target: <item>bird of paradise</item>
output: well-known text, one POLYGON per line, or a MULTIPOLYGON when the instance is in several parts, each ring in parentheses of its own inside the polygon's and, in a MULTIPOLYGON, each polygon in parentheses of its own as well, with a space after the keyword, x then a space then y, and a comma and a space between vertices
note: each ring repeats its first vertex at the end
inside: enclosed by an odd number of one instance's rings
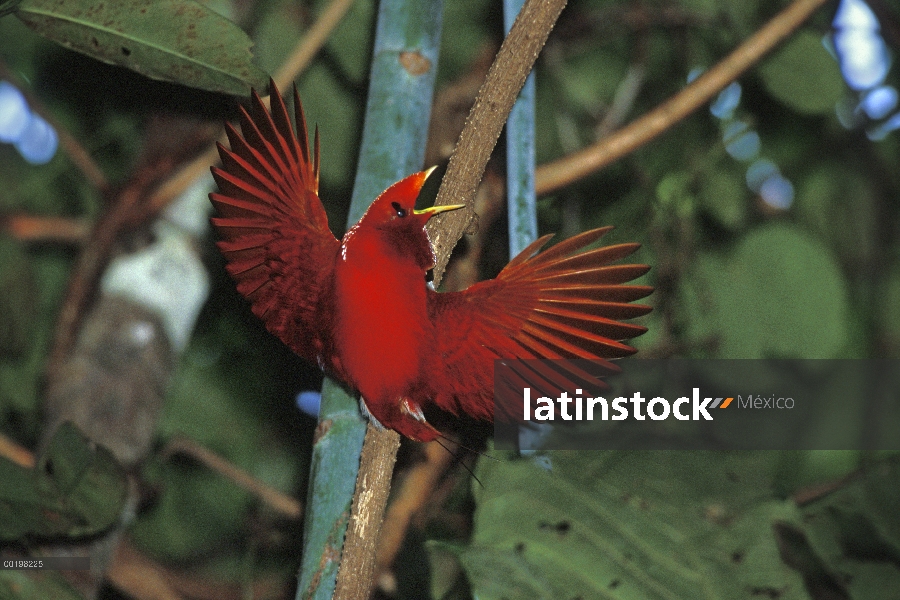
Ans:
POLYGON ((219 214, 212 220, 222 237, 218 244, 237 287, 269 330, 293 350, 360 393, 362 410, 378 423, 416 441, 428 441, 442 435, 426 416, 435 411, 490 421, 494 419, 493 372, 495 359, 590 359, 609 371, 618 370, 610 361, 636 352, 623 341, 645 332, 645 327, 621 321, 646 314, 651 307, 631 303, 650 294, 652 287, 625 284, 648 271, 647 265, 609 264, 635 252, 638 244, 621 244, 585 250, 612 228, 593 229, 540 252, 552 236, 541 237, 516 256, 495 279, 478 283, 461 292, 438 293, 425 282, 436 259, 424 225, 435 215, 464 207, 460 204, 415 210, 416 198, 431 170, 413 174, 387 188, 339 241, 331 232, 318 194, 319 136, 316 129, 313 151, 309 146, 307 127, 296 86, 294 90, 296 134, 286 107, 273 82, 270 113, 254 90, 249 111, 240 109, 241 134, 231 125, 226 126, 230 149, 218 145, 223 167, 211 169, 220 191, 209 195, 219 214))

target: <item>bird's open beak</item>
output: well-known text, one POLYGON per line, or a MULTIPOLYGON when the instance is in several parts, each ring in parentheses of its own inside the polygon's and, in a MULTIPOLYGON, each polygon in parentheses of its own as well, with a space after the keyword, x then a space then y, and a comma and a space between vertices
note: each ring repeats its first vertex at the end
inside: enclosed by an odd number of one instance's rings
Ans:
MULTIPOLYGON (((427 215, 428 219, 437 214, 466 207, 463 203, 458 205, 452 205, 432 206, 432 207, 420 210, 413 210, 413 214, 418 215, 427 215)), ((436 170, 437 166, 435 165, 416 175, 421 176, 421 182, 419 183, 420 187, 430 175, 436 170)))
POLYGON ((452 205, 432 206, 432 207, 420 210, 414 210, 413 213, 417 215, 429 215, 429 218, 437 214, 444 212, 465 208, 466 204, 460 204, 456 205, 452 205))

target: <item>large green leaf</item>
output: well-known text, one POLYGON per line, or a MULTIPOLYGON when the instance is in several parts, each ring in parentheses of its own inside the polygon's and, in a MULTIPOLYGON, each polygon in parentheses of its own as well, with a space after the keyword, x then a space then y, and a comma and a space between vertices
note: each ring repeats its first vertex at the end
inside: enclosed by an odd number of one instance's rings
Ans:
POLYGON ((105 62, 122 66, 152 78, 179 83, 187 86, 237 95, 247 95, 250 87, 263 88, 266 83, 265 73, 251 62, 250 38, 232 22, 193 0, 122 0, 100 3, 89 0, 24 0, 18 7, 17 16, 36 32, 69 48, 105 62))
POLYGON ((788 40, 783 47, 761 65, 759 71, 766 88, 777 99, 798 112, 806 114, 827 114, 833 112, 836 104, 846 89, 837 63, 828 53, 822 44, 820 36, 809 31, 801 31, 788 40))
POLYGON ((545 457, 547 469, 528 459, 499 463, 482 461, 477 472, 485 487, 476 489, 475 530, 471 546, 461 553, 461 560, 477 598, 594 598, 624 600, 687 600, 747 598, 776 591, 781 600, 808 598, 801 577, 781 562, 773 526, 778 523, 796 523, 798 514, 792 503, 773 497, 771 475, 778 453, 682 453, 560 452, 545 457))
POLYGON ((126 497, 127 481, 123 470, 106 447, 94 445, 73 424, 66 422, 58 428, 47 449, 33 469, 27 469, 0 458, 0 539, 13 540, 28 536, 78 536, 95 534, 111 526, 119 517, 126 497))
POLYGON ((748 198, 749 194, 743 181, 732 165, 717 165, 716 169, 710 171, 700 180, 699 200, 702 207, 719 225, 731 229, 737 229, 745 223, 749 205, 748 198))
POLYGON ((900 460, 895 457, 886 461, 875 463, 843 488, 804 510, 804 527, 811 546, 827 564, 830 571, 842 574, 848 592, 853 600, 888 600, 900 597, 900 498, 896 493, 900 480, 900 460))
POLYGON ((697 258, 685 300, 690 334, 697 339, 716 339, 719 357, 728 358, 795 357, 814 358, 832 358, 838 354, 847 337, 848 302, 845 281, 828 248, 794 227, 786 224, 771 224, 756 229, 744 237, 733 251, 727 255, 703 254, 697 258))

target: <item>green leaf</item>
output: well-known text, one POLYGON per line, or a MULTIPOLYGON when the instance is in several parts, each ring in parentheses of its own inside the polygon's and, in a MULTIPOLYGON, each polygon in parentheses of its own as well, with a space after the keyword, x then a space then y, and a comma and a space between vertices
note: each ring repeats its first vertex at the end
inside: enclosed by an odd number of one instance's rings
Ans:
POLYGON ((701 205, 720 225, 732 229, 738 229, 745 223, 748 204, 748 193, 742 178, 731 169, 725 168, 720 166, 701 179, 699 194, 701 205))
POLYGON ((836 104, 846 89, 837 63, 828 53, 822 44, 820 35, 807 31, 801 31, 792 38, 770 58, 761 65, 759 71, 766 88, 776 99, 800 113, 809 114, 832 114, 836 104))
POLYGON ((16 11, 17 7, 21 0, 0 0, 0 18, 8 14, 10 14, 16 11))
POLYGON ((686 287, 687 322, 691 337, 698 339, 713 337, 718 341, 718 355, 723 358, 797 357, 812 358, 836 357, 847 337, 848 298, 844 279, 828 248, 791 225, 773 224, 756 229, 744 237, 729 255, 702 254, 696 260, 690 283, 686 287))
POLYGON ((45 600, 49 598, 56 600, 85 600, 83 596, 64 579, 60 572, 54 572, 45 570, 35 571, 10 570, 0 570, 0 598, 20 600, 45 600))
POLYGON ((18 8, 17 16, 36 32, 66 47, 105 62, 125 67, 149 77, 197 88, 236 95, 247 95, 250 87, 263 88, 266 84, 266 74, 251 62, 250 39, 245 33, 227 19, 193 0, 124 0, 117 2, 96 3, 89 0, 24 0, 18 8))
POLYGON ((777 522, 797 522, 797 512, 792 503, 772 497, 770 472, 777 453, 625 453, 617 452, 548 453, 546 469, 527 459, 500 463, 481 461, 478 471, 485 488, 476 490, 475 532, 470 546, 460 557, 477 598, 597 598, 621 600, 686 600, 748 598, 760 590, 778 590, 781 600, 808 598, 800 576, 781 562, 772 526, 777 522))
POLYGON ((560 65, 562 90, 568 100, 572 102, 581 110, 596 112, 601 107, 610 103, 627 70, 627 65, 623 57, 615 53, 592 50, 568 58, 560 65))
POLYGON ((14 540, 30 535, 41 536, 84 536, 102 531, 112 525, 119 517, 126 497, 127 483, 125 473, 107 449, 93 444, 73 425, 67 422, 60 426, 46 450, 33 469, 27 469, 4 459, 0 459, 0 521, 0 539, 14 540))
POLYGON ((886 600, 900 597, 900 500, 896 493, 900 478, 900 460, 895 456, 884 461, 873 463, 834 493, 804 509, 804 528, 812 548, 824 561, 830 571, 843 574, 847 589, 854 600, 886 600))

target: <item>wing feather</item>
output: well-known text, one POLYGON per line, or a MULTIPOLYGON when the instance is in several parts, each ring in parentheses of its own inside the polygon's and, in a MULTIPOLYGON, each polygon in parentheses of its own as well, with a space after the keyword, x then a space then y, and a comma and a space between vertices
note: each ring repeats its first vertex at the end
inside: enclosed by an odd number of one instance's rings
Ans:
POLYGON ((268 329, 299 355, 316 362, 329 334, 330 304, 327 294, 340 244, 328 228, 327 216, 318 196, 318 135, 316 131, 314 153, 310 152, 306 122, 296 89, 294 90, 296 134, 283 100, 272 82, 271 111, 267 110, 258 94, 253 91, 249 112, 242 108, 239 117, 241 133, 229 124, 226 128, 230 149, 218 145, 223 167, 211 169, 220 191, 209 195, 219 215, 212 220, 221 238, 218 245, 226 260, 226 269, 236 282, 238 291, 250 301, 253 312, 264 321, 268 329))
MULTIPOLYGON (((584 232, 541 252, 551 236, 538 239, 512 260, 496 279, 479 283, 462 292, 429 294, 429 312, 439 338, 435 340, 435 366, 445 369, 446 377, 434 377, 435 389, 430 390, 430 396, 437 407, 454 414, 465 413, 484 420, 494 419, 493 388, 494 360, 504 358, 524 360, 515 366, 518 384, 539 386, 543 389, 561 389, 572 384, 602 388, 601 376, 620 370, 611 360, 634 354, 635 349, 623 342, 646 331, 646 327, 622 321, 648 314, 650 306, 631 303, 650 294, 653 290, 649 286, 625 284, 649 271, 647 265, 611 264, 632 254, 639 246, 635 244, 620 244, 584 250, 612 229, 607 227, 584 232), (590 363, 552 364, 529 359, 589 359, 590 363)), ((512 415, 513 407, 501 407, 507 415, 512 415)))

